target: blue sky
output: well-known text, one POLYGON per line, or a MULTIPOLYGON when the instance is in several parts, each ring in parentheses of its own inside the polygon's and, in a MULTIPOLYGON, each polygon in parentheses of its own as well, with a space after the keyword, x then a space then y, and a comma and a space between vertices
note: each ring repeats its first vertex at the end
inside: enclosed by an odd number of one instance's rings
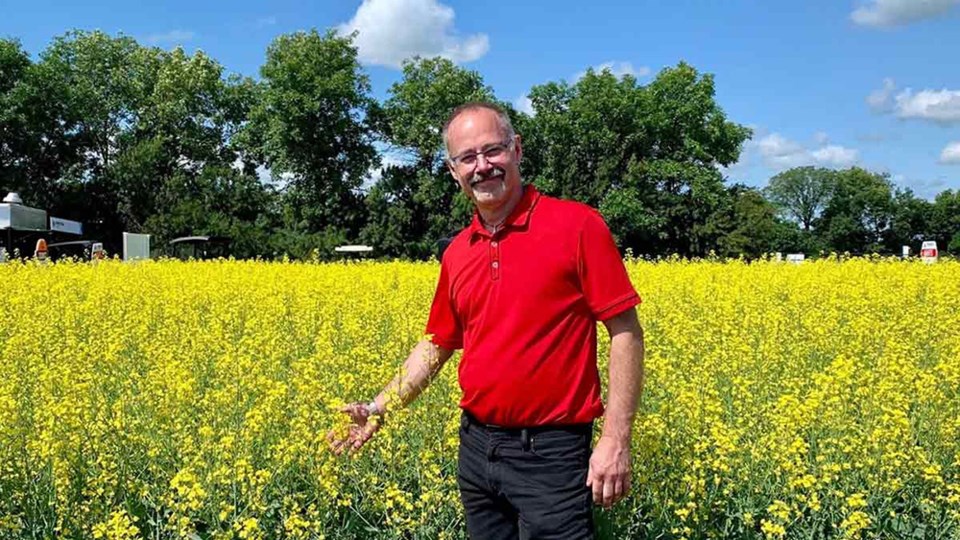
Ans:
POLYGON ((609 66, 616 73, 633 72, 643 84, 664 67, 685 60, 703 72, 715 74, 718 101, 731 120, 751 126, 755 133, 738 164, 725 171, 730 180, 760 186, 780 170, 805 163, 839 168, 853 164, 889 173, 895 182, 927 198, 946 188, 960 189, 960 0, 857 0, 755 1, 676 0, 669 2, 582 0, 467 2, 453 0, 219 1, 176 1, 141 4, 124 0, 89 2, 0 0, 0 36, 19 38, 29 52, 38 55, 53 37, 73 28, 122 32, 150 45, 204 50, 233 72, 256 76, 268 44, 279 34, 310 28, 358 29, 358 46, 377 97, 384 97, 390 85, 399 78, 398 63, 408 55, 443 55, 480 72, 501 98, 522 106, 530 86, 558 79, 573 80, 588 67, 609 66))

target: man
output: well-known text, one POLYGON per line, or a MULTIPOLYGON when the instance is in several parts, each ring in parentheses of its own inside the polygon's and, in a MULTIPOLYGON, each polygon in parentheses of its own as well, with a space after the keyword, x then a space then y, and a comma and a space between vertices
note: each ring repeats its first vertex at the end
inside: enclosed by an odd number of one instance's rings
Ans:
POLYGON ((458 483, 471 538, 593 538, 592 502, 608 508, 630 491, 630 434, 643 376, 643 336, 634 307, 641 301, 630 282, 611 235, 600 215, 588 206, 541 195, 532 185, 522 185, 519 170, 523 147, 505 112, 490 103, 469 103, 454 110, 443 131, 450 173, 477 208, 473 222, 450 242, 442 259, 440 275, 426 330, 429 337, 414 347, 401 372, 372 402, 350 404, 344 409, 353 422, 345 439, 333 439, 334 450, 359 449, 379 428, 379 416, 391 408, 408 404, 420 393, 456 349, 464 349, 458 372, 462 394, 458 483), (604 415, 597 364, 596 323, 602 320, 611 336, 608 404, 604 415), (603 414, 603 432, 591 455, 592 421, 603 414))

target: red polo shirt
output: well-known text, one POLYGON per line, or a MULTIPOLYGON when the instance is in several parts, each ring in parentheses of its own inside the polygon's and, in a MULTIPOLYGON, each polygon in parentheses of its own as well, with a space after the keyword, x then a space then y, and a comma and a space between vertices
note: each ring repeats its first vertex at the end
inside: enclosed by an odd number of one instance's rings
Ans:
POLYGON ((603 414, 597 360, 597 320, 603 321, 641 303, 630 281, 611 234, 599 213, 585 204, 545 196, 528 184, 519 203, 495 236, 486 231, 478 217, 454 238, 444 253, 440 276, 426 329, 434 344, 452 350, 464 348, 459 367, 459 380, 463 395, 460 406, 484 423, 515 427, 589 422, 603 414))

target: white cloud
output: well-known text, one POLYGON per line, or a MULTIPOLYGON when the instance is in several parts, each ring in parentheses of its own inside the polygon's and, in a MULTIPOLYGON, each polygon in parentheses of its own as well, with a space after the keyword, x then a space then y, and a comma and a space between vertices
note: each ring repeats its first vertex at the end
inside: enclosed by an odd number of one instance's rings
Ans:
POLYGON ((891 78, 885 78, 883 81, 883 87, 872 92, 867 96, 866 100, 871 109, 881 112, 889 111, 891 107, 891 98, 896 87, 894 80, 891 78))
POLYGON ((777 133, 772 133, 748 144, 746 152, 756 151, 765 166, 778 171, 790 168, 807 165, 814 165, 835 168, 843 168, 851 166, 859 161, 859 151, 839 145, 828 145, 810 149, 777 133))
POLYGON ((823 146, 829 144, 829 138, 828 134, 822 131, 814 133, 814 139, 815 143, 819 146, 823 146))
POLYGON ((526 95, 522 95, 513 100, 513 106, 519 111, 531 116, 535 116, 535 111, 532 104, 532 100, 526 95))
POLYGON ((145 41, 152 45, 177 45, 193 39, 196 36, 195 32, 176 29, 165 33, 152 34, 146 37, 145 41))
POLYGON ((887 77, 883 82, 883 87, 872 92, 866 98, 868 105, 877 112, 894 112, 900 119, 918 119, 931 121, 944 124, 960 123, 960 90, 950 90, 945 88, 940 90, 925 89, 915 92, 910 88, 905 89, 894 96, 896 85, 893 79, 887 77))
POLYGON ((943 164, 960 165, 960 141, 948 143, 941 153, 939 162, 943 164))
POLYGON ((356 30, 358 34, 355 42, 360 60, 368 64, 399 68, 403 61, 414 56, 429 57, 441 56, 456 62, 469 62, 482 57, 489 50, 489 37, 483 33, 462 37, 456 35, 454 27, 454 9, 435 0, 364 0, 352 19, 338 27, 339 33, 348 34, 356 30))
POLYGON ((889 27, 902 25, 921 20, 933 18, 944 14, 960 3, 960 0, 869 0, 868 4, 862 5, 853 11, 850 16, 854 23, 864 26, 877 27, 889 27))
POLYGON ((923 119, 945 124, 960 122, 960 90, 922 90, 915 93, 909 88, 896 96, 896 112, 898 117, 908 119, 923 119))
POLYGON ((385 149, 381 154, 381 165, 377 168, 371 168, 368 172, 361 188, 367 190, 380 181, 385 170, 392 166, 410 165, 411 161, 408 157, 401 153, 385 149))
POLYGON ((859 153, 857 150, 837 145, 829 145, 809 152, 816 163, 822 165, 830 167, 841 168, 849 167, 858 161, 859 153))
POLYGON ((776 133, 773 133, 758 140, 755 145, 765 163, 772 168, 788 168, 800 165, 804 159, 805 149, 798 143, 791 141, 776 133))
POLYGON ((268 16, 257 19, 256 24, 259 27, 263 27, 276 25, 278 21, 276 16, 268 16))

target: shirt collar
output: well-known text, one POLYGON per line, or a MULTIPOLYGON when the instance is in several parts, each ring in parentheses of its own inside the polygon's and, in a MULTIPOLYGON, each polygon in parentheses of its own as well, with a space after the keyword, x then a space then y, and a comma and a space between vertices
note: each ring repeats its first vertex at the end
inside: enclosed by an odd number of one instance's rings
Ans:
MULTIPOLYGON (((523 228, 527 226, 533 210, 540 196, 540 194, 532 184, 523 186, 523 193, 520 201, 504 222, 502 229, 513 228, 523 228)), ((491 235, 484 226, 478 211, 474 211, 474 216, 470 228, 471 240, 477 235, 490 237, 491 235)))

